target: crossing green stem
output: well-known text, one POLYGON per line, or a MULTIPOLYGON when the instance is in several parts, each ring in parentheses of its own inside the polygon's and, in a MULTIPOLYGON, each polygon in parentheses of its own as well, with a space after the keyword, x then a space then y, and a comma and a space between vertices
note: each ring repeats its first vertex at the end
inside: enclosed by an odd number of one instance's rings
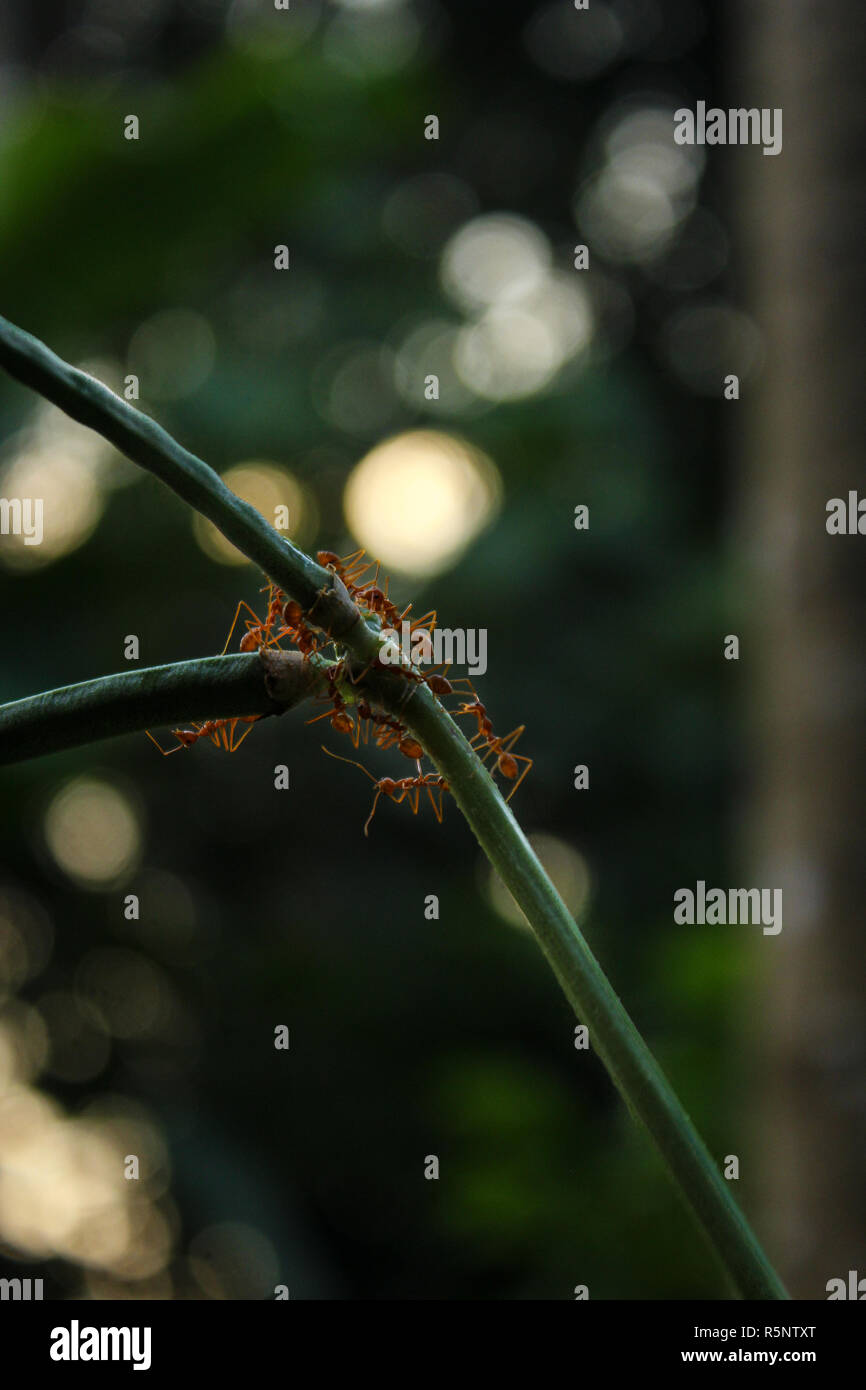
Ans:
MULTIPOLYGON (((382 704, 410 726, 443 776, 482 848, 525 915, 560 984, 630 1110, 642 1121, 742 1297, 782 1300, 788 1296, 686 1112, 646 1046, 478 756, 430 690, 395 673, 387 677, 373 669, 365 679, 382 704)), ((359 673, 374 660, 381 640, 333 575, 280 537, 253 508, 235 496, 208 465, 181 447, 162 428, 89 377, 64 362, 39 341, 0 318, 0 366, 112 442, 120 451, 152 472, 206 517, 283 589, 299 601, 310 618, 339 639, 354 659, 359 673)), ((92 723, 91 738, 119 729, 120 714, 109 712, 110 701, 89 705, 84 695, 77 706, 92 723)), ((62 727, 77 728, 69 691, 41 697, 57 712, 61 728, 52 747, 63 746, 62 727)), ((131 721, 135 700, 130 695, 123 718, 131 721)), ((215 714, 210 691, 202 705, 215 714)))

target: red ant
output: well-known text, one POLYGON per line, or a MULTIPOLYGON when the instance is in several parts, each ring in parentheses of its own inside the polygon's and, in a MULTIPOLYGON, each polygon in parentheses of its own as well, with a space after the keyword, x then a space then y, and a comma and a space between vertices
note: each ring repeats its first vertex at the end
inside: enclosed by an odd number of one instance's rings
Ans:
POLYGON ((417 741, 410 736, 402 724, 383 716, 379 716, 376 721, 381 725, 376 738, 376 745, 382 749, 387 749, 396 743, 399 752, 409 759, 417 763, 424 755, 424 749, 417 741))
POLYGON ((244 723, 250 726, 265 716, 259 715, 251 715, 212 720, 199 724, 193 722, 192 729, 175 729, 171 731, 179 741, 174 747, 167 750, 163 749, 156 738, 146 729, 146 734, 164 756, 168 756, 184 748, 192 747, 201 737, 207 737, 219 748, 231 753, 238 749, 251 730, 248 726, 240 738, 236 738, 237 725, 244 723))
POLYGON ((474 699, 462 703, 455 712, 457 716, 467 714, 475 718, 478 728, 470 743, 474 746, 480 741, 480 747, 486 749, 482 760, 486 762, 492 754, 496 760, 496 768, 504 778, 515 783, 505 801, 510 800, 533 765, 533 760, 523 755, 514 754, 511 750, 526 729, 523 724, 501 739, 494 735, 492 723, 472 684, 466 680, 474 699), (522 773, 518 772, 520 763, 526 763, 522 773))
POLYGON ((418 811, 421 791, 426 790, 438 823, 442 823, 444 793, 449 789, 447 781, 439 774, 420 774, 420 767, 417 777, 394 779, 387 777, 376 780, 363 764, 334 753, 322 745, 323 751, 332 757, 359 767, 374 784, 376 791, 372 808, 364 827, 364 835, 368 835, 370 824, 375 814, 380 796, 384 795, 398 804, 407 799, 414 815, 418 811), (434 788, 439 793, 438 802, 434 794, 434 788))
POLYGON ((343 581, 351 593, 355 592, 354 580, 361 577, 372 565, 362 563, 365 553, 365 549, 361 548, 342 559, 333 552, 325 550, 318 551, 316 557, 318 563, 334 571, 343 581))
MULTIPOLYGON (((353 739, 354 745, 358 749, 361 737, 368 742, 370 725, 375 724, 378 728, 376 739, 377 746, 385 748, 398 739, 405 741, 409 739, 406 729, 399 721, 372 709, 366 701, 360 700, 356 706, 359 718, 357 727, 353 739)), ((405 751, 406 755, 415 759, 423 757, 423 749, 409 740, 405 751)))
POLYGON ((239 645, 242 652, 250 652, 261 646, 280 645, 280 638, 289 637, 306 659, 318 650, 318 640, 305 621, 303 607, 294 599, 287 600, 285 593, 269 581, 266 587, 269 594, 268 612, 265 620, 261 619, 245 601, 240 601, 223 650, 223 655, 227 650, 242 608, 251 614, 253 621, 247 619, 245 623, 247 630, 239 645), (274 633, 273 628, 281 620, 283 625, 274 633))
POLYGON ((384 590, 378 586, 378 579, 380 566, 377 561, 373 583, 362 588, 353 588, 353 595, 366 610, 380 617, 384 626, 389 626, 394 629, 398 628, 411 611, 411 603, 401 613, 388 597, 389 582, 386 578, 384 590))
POLYGON ((333 552, 325 550, 317 552, 317 561, 337 573, 344 582, 352 597, 362 605, 367 611, 380 617, 384 624, 396 627, 411 613, 411 603, 401 612, 388 598, 389 581, 385 581, 385 589, 377 586, 381 563, 376 561, 375 572, 371 583, 362 583, 363 576, 372 568, 372 563, 364 563, 365 552, 363 548, 345 557, 339 557, 333 552))
POLYGON ((485 763, 491 754, 495 756, 497 769, 508 781, 514 781, 514 785, 506 798, 506 802, 510 801, 524 778, 533 766, 533 760, 524 755, 514 754, 511 750, 526 729, 522 724, 503 738, 488 738, 483 745, 487 749, 482 759, 485 763), (519 763, 525 763, 523 771, 519 773, 519 763))
POLYGON ((305 659, 318 650, 318 643, 315 635, 304 620, 304 610, 297 600, 290 599, 283 608, 283 620, 286 626, 285 633, 290 636, 305 659))
POLYGON ((334 708, 309 720, 308 725, 328 717, 335 731, 352 734, 356 749, 359 745, 363 721, 379 725, 376 740, 377 746, 386 749, 396 743, 400 752, 406 757, 416 762, 424 756, 424 749, 416 740, 412 739, 405 728, 399 721, 372 710, 366 702, 358 702, 358 722, 356 726, 337 685, 344 668, 344 663, 340 662, 328 670, 326 678, 328 682, 328 697, 334 708))
MULTIPOLYGON (((427 674, 408 670, 402 672, 408 679, 427 684, 430 690, 435 694, 441 696, 446 696, 454 693, 453 686, 444 674, 434 671, 427 674)), ((446 665, 444 670, 450 670, 450 665, 446 665)))
POLYGON ((222 653, 224 655, 228 649, 237 622, 242 610, 246 609, 254 621, 247 619, 245 623, 247 630, 239 645, 241 652, 250 652, 261 646, 279 645, 279 639, 291 634, 287 627, 274 634, 272 630, 280 618, 285 595, 269 581, 267 587, 269 595, 268 611, 266 619, 262 620, 254 611, 249 604, 242 600, 238 604, 222 653))
MULTIPOLYGON (((263 621, 246 601, 241 600, 238 604, 222 653, 226 653, 242 610, 246 609, 252 618, 245 621, 246 632, 239 645, 242 652, 250 652, 260 647, 279 645, 279 639, 289 633, 287 628, 273 634, 273 628, 280 616, 284 595, 270 580, 267 586, 269 596, 268 615, 263 621)), ((250 731, 249 726, 239 738, 235 738, 239 722, 251 725, 263 716, 256 715, 206 721, 202 724, 193 723, 192 729, 176 729, 171 731, 179 742, 172 748, 165 751, 148 729, 146 734, 164 756, 192 746, 202 737, 210 738, 215 745, 229 752, 236 751, 250 731)))
POLYGON ((338 683, 343 671, 344 664, 342 661, 329 668, 326 674, 326 678, 328 685, 328 697, 334 708, 305 722, 309 724, 317 722, 324 718, 329 718, 332 726, 338 732, 354 734, 355 727, 351 714, 348 713, 344 699, 338 687, 338 683))

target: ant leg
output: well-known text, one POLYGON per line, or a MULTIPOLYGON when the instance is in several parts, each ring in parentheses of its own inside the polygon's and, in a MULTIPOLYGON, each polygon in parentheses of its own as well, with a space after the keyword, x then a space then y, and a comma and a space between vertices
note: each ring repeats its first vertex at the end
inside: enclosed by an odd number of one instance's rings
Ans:
POLYGON ((145 730, 146 735, 157 748, 163 756, 169 756, 174 753, 183 749, 186 745, 179 740, 175 746, 167 750, 164 749, 156 738, 151 734, 149 730, 145 730))
POLYGON ((391 747, 402 738, 404 732, 402 729, 396 730, 387 725, 382 725, 376 738, 376 746, 384 750, 391 747))
POLYGON ((333 752, 323 745, 321 745, 323 751, 329 756, 337 760, 343 761, 351 765, 357 766, 372 781, 378 786, 377 779, 361 763, 356 760, 346 758, 333 752))
POLYGON ((221 746, 219 735, 219 727, 217 721, 207 721, 203 724, 196 723, 195 721, 191 721, 193 730, 195 730, 197 738, 206 737, 219 749, 221 746))
POLYGON ((338 573, 348 587, 356 576, 358 577, 372 567, 368 562, 365 566, 362 562, 366 553, 365 548, 361 547, 345 557, 340 557, 338 573))
POLYGON ((517 727, 508 734, 503 739, 499 740, 501 752, 511 753, 513 746, 519 739, 525 731, 525 724, 517 727))
POLYGON ((506 798, 506 803, 509 802, 521 784, 524 778, 533 766, 533 760, 522 755, 511 754, 517 762, 525 762, 526 766, 515 782, 511 790, 506 798))
POLYGON ((309 720, 305 721, 305 725, 313 724, 323 719, 330 718, 334 712, 332 708, 329 708, 319 715, 314 717, 309 720))
MULTIPOLYGON (((266 634, 267 640, 261 643, 261 645, 270 647, 272 646, 282 650, 281 643, 281 638, 290 634, 290 630, 283 626, 280 631, 272 634, 269 630, 270 625, 266 623, 260 627, 260 632, 266 634)), ((247 624, 248 630, 254 630, 248 622, 247 624)))
POLYGON ((524 755, 515 754, 511 751, 514 745, 519 739, 525 730, 525 726, 521 725, 500 741, 500 754, 505 753, 517 762, 522 762, 526 764, 523 770, 514 783, 506 799, 506 804, 510 800, 533 765, 533 760, 524 755))
MULTIPOLYGON (((468 677, 456 678, 450 680, 452 687, 465 686, 475 701, 480 703, 476 689, 468 677)), ((454 693, 458 695, 464 693, 455 688, 454 693)))
POLYGON ((223 649, 221 655, 225 655, 232 637, 233 633, 242 609, 246 609, 252 616, 255 621, 255 627, 261 630, 264 625, 259 617, 247 602, 241 600, 238 605, 223 649))
POLYGON ((513 783, 508 795, 506 798, 506 802, 510 800, 533 765, 533 760, 527 756, 510 752, 510 749, 503 749, 497 761, 498 765, 500 763, 502 754, 504 754, 516 764, 521 763, 525 764, 523 770, 513 783))
POLYGON ((232 722, 231 743, 228 752, 236 752, 251 731, 253 723, 258 721, 262 716, 257 715, 240 717, 232 722), (240 738, 235 739, 236 727, 239 722, 245 722, 247 726, 240 738))
POLYGON ((283 602, 285 597, 283 592, 272 580, 268 579, 265 585, 260 588, 259 592, 263 593, 267 592, 269 597, 269 604, 275 602, 283 602))
MULTIPOLYGON (((381 562, 377 560, 375 571, 372 582, 370 583, 365 582, 364 588, 378 587, 378 579, 381 566, 381 562)), ((372 568, 368 564, 367 569, 372 568)))
POLYGON ((411 806, 411 795, 412 787, 408 785, 402 785, 398 782, 399 789, 399 793, 395 792, 390 796, 395 805, 399 805, 409 797, 411 806))
POLYGON ((432 667, 426 674, 424 679, 427 680, 431 675, 435 675, 440 673, 446 680, 453 663, 444 661, 432 667))
POLYGON ((366 562, 361 558, 345 571, 340 576, 353 598, 367 585, 367 574, 372 568, 372 562, 366 562))
POLYGON ((440 801, 438 805, 431 787, 427 784, 426 790, 436 818, 438 823, 442 823, 443 814, 441 802, 441 791, 440 794, 440 801))
POLYGON ((418 629, 427 628, 432 632, 436 625, 437 614, 437 610, 429 610, 426 614, 412 622, 410 628, 410 632, 413 633, 418 629))
POLYGON ((369 831, 369 827, 374 817, 376 811, 379 798, 382 793, 382 788, 376 783, 376 792, 371 810, 367 820, 364 826, 364 835, 368 837, 369 831))
POLYGON ((353 676, 351 672, 348 673, 348 678, 351 684, 357 686, 364 678, 376 663, 377 658, 375 655, 373 659, 358 675, 353 676))

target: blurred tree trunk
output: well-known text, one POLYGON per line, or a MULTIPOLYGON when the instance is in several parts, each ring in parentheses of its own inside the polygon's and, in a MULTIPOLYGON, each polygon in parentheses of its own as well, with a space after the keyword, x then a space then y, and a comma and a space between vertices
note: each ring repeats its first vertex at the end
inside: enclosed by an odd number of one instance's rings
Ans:
POLYGON ((866 196, 866 28, 856 0, 741 0, 730 32, 735 51, 734 104, 784 109, 784 150, 775 158, 744 148, 727 156, 743 203, 741 258, 748 308, 765 334, 766 356, 761 376, 745 389, 738 419, 745 427, 743 516, 749 567, 750 639, 743 652, 751 686, 756 777, 746 831, 752 883, 784 889, 784 926, 780 937, 762 937, 753 1056, 761 1158, 758 1224, 795 1297, 825 1298, 827 1280, 857 1268, 866 1277, 866 968, 866 536, 827 536, 826 502, 856 489, 866 497, 864 343, 866 336, 866 247, 863 213, 866 196))

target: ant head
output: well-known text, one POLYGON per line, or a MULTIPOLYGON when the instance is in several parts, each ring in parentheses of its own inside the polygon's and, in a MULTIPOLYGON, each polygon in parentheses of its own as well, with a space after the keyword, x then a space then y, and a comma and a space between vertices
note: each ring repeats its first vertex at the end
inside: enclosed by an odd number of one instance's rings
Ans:
POLYGON ((398 783, 392 778, 386 777, 379 780, 378 786, 382 793, 388 796, 392 796, 397 789, 398 783))

